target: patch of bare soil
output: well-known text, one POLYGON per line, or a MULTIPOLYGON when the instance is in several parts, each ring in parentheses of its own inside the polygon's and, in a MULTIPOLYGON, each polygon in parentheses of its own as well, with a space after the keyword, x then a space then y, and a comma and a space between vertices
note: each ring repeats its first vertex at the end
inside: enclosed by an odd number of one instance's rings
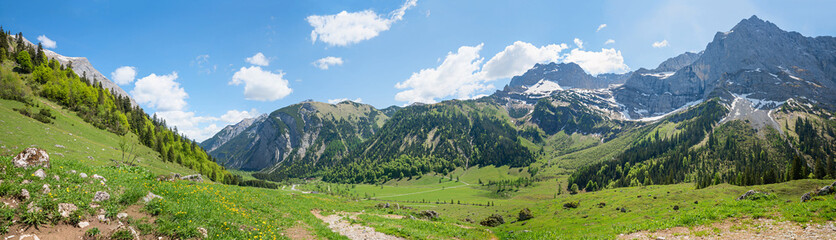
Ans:
POLYGON ((310 240, 317 239, 308 229, 308 225, 301 221, 298 221, 296 225, 295 226, 290 228, 285 231, 286 236, 294 240, 310 240))
POLYGON ((319 210, 312 210, 311 213, 319 219, 328 224, 329 228, 333 231, 354 240, 369 240, 373 239, 390 240, 398 240, 403 238, 384 234, 376 231, 372 228, 358 224, 352 224, 344 218, 355 219, 361 213, 354 213, 340 212, 327 216, 321 215, 319 210))
POLYGON ((787 221, 780 222, 770 219, 735 219, 707 225, 692 227, 676 227, 652 232, 646 231, 642 231, 624 235, 620 235, 618 239, 737 239, 805 239, 836 240, 836 227, 832 221, 825 224, 805 224, 787 221))

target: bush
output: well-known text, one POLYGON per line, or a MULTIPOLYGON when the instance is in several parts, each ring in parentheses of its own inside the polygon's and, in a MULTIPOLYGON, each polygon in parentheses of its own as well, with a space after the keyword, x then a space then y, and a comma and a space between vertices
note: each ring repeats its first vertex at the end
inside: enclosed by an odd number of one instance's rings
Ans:
POLYGON ((579 206, 579 201, 572 201, 565 203, 563 206, 565 209, 576 208, 579 206))
POLYGON ((21 217, 21 222, 25 225, 27 229, 31 227, 36 227, 34 228, 39 229, 39 226, 45 224, 46 222, 46 218, 43 213, 44 212, 38 211, 33 211, 31 212, 25 212, 21 217))
POLYGON ((134 239, 133 234, 127 229, 123 229, 115 232, 111 235, 111 239, 116 240, 130 240, 134 239))
POLYGON ((0 98, 18 101, 23 102, 29 102, 29 98, 31 97, 31 91, 29 87, 23 82, 18 74, 13 72, 4 71, 0 73, 0 98))
POLYGON ((492 214, 492 215, 485 219, 480 222, 480 226, 481 225, 489 227, 495 227, 505 223, 504 219, 501 215, 497 214, 492 214))
POLYGON ((84 235, 87 237, 93 238, 100 234, 100 230, 98 228, 94 227, 86 231, 84 235))

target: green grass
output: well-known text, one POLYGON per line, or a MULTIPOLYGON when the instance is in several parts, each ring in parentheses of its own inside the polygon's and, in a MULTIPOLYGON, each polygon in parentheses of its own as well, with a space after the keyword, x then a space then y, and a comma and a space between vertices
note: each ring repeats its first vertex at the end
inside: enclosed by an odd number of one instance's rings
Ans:
MULTIPOLYGON (((52 124, 46 124, 25 116, 13 110, 13 108, 21 108, 25 104, 15 101, 0 99, 0 136, 0 155, 14 155, 28 147, 35 147, 42 148, 48 151, 52 159, 86 159, 88 164, 102 166, 112 163, 111 159, 122 160, 122 153, 118 146, 121 136, 99 129, 87 123, 73 112, 64 109, 57 104, 41 98, 36 98, 37 104, 50 109, 56 117, 52 124)), ((195 174, 195 171, 178 165, 178 164, 161 161, 158 153, 138 143, 134 134, 128 134, 129 142, 136 146, 137 164, 146 168, 155 174, 168 174, 175 172, 182 174, 195 174)))
MULTIPOLYGON (((802 180, 759 186, 738 186, 723 184, 697 190, 690 183, 614 189, 571 195, 567 194, 557 195, 557 182, 561 181, 565 190, 565 176, 536 183, 533 187, 523 188, 507 197, 498 196, 476 185, 446 180, 438 184, 437 177, 430 175, 420 179, 393 181, 381 186, 369 185, 339 185, 345 190, 362 198, 366 194, 373 195, 375 199, 362 201, 376 203, 397 201, 408 206, 437 211, 446 217, 457 220, 455 224, 468 224, 465 219, 479 221, 494 213, 502 214, 508 223, 492 229, 500 238, 515 239, 573 239, 580 238, 603 239, 613 238, 619 234, 645 230, 655 230, 681 226, 694 226, 712 223, 731 218, 772 218, 780 221, 813 222, 833 221, 836 216, 836 201, 833 196, 819 197, 814 201, 800 204, 799 199, 802 194, 815 188, 830 184, 834 180, 802 180), (734 201, 735 197, 750 189, 767 192, 777 197, 753 201, 734 201), (536 218, 523 222, 511 223, 522 208, 530 208, 536 218), (495 202, 491 207, 459 204, 449 204, 451 199, 456 203, 474 203, 495 202), (580 208, 564 210, 563 203, 580 201, 580 208), (625 214, 615 209, 624 207, 628 210, 625 214), (606 203, 605 207, 599 208, 598 203, 606 203), (436 204, 437 199, 444 203, 436 204), (679 210, 672 210, 677 205, 679 210)), ((486 175, 497 174, 495 168, 481 170, 486 175)))

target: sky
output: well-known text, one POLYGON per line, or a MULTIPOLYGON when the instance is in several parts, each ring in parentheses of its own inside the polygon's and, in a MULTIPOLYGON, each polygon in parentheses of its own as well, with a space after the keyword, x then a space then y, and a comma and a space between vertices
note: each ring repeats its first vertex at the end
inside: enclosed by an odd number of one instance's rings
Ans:
POLYGON ((590 74, 619 73, 645 68, 653 68, 666 59, 688 51, 702 51, 717 32, 727 31, 742 19, 755 15, 789 31, 796 31, 806 36, 833 36, 836 31, 836 21, 831 20, 835 1, 493 1, 467 0, 275 1, 16 1, 0 0, 0 26, 13 33, 22 32, 25 37, 65 56, 88 58, 97 70, 121 86, 149 113, 155 113, 196 141, 205 140, 227 125, 309 99, 334 103, 344 100, 366 103, 380 108, 417 102, 432 103, 450 99, 468 99, 490 94, 506 85, 512 76, 520 75, 536 63, 559 62, 576 62, 590 74))

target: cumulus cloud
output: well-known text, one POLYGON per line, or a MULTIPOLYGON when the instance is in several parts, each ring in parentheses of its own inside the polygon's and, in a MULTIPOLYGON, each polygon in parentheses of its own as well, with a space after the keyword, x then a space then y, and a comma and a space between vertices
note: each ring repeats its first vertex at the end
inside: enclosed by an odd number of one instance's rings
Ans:
POLYGON ((244 83, 244 92, 246 99, 250 100, 265 101, 272 101, 283 98, 291 93, 292 91, 287 80, 283 78, 285 73, 280 71, 276 73, 264 70, 258 66, 251 66, 250 68, 243 67, 233 75, 232 81, 228 83, 236 86, 244 83))
POLYGON ((331 15, 311 15, 306 18, 307 22, 314 28, 311 33, 311 38, 312 42, 320 41, 328 44, 332 46, 345 46, 373 38, 379 35, 381 32, 389 30, 392 24, 403 19, 406 10, 417 5, 417 0, 408 0, 399 8, 389 13, 388 16, 378 14, 371 10, 367 10, 356 12, 351 12, 343 11, 337 14, 331 15))
POLYGON ((134 88, 131 92, 131 94, 137 102, 154 108, 158 111, 170 111, 181 110, 185 108, 186 104, 185 100, 188 96, 184 89, 180 87, 179 83, 175 81, 178 77, 175 71, 167 75, 161 75, 151 74, 136 81, 134 88))
POLYGON ((136 76, 136 71, 135 67, 129 66, 123 66, 118 68, 113 72, 111 73, 111 77, 114 82, 120 85, 124 85, 133 82, 136 76))
POLYGON ((44 35, 41 35, 37 37, 37 39, 42 45, 45 48, 53 49, 57 47, 57 43, 44 35))
POLYGON ((614 44, 615 42, 616 41, 612 39, 608 39, 604 44, 606 45, 610 44, 614 44))
POLYGON ((601 26, 600 24, 596 30, 596 32, 600 31, 601 30, 606 27, 607 27, 607 24, 601 24, 601 26))
POLYGON ((496 54, 483 64, 484 60, 479 54, 484 44, 473 46, 462 46, 454 53, 450 51, 437 67, 424 69, 414 73, 406 80, 395 85, 396 89, 404 89, 395 95, 395 99, 409 104, 417 102, 426 103, 434 103, 441 99, 451 97, 459 99, 472 99, 484 96, 485 91, 494 89, 490 82, 497 79, 508 78, 522 74, 537 63, 556 62, 575 62, 588 73, 594 75, 605 73, 621 73, 626 72, 630 69, 624 62, 621 52, 614 49, 603 49, 599 52, 593 51, 586 51, 580 48, 583 44, 579 39, 575 39, 578 47, 565 54, 561 51, 568 49, 568 45, 564 43, 537 47, 529 43, 518 41, 496 54))
POLYGON ((629 67, 625 64, 620 51, 611 48, 609 49, 603 49, 599 52, 576 49, 571 50, 570 53, 566 54, 563 60, 565 62, 573 62, 579 64, 588 74, 597 75, 603 73, 621 73, 629 71, 629 67))
POLYGON ((351 101, 357 103, 362 103, 362 98, 358 98, 360 97, 357 98, 352 100, 352 99, 345 98, 331 99, 327 100, 329 104, 337 104, 346 101, 351 101))
POLYGON ((227 123, 228 123, 232 124, 237 123, 244 119, 257 117, 259 113, 256 109, 252 109, 248 111, 246 111, 230 110, 220 117, 220 119, 227 123))
POLYGON ((652 45, 652 47, 657 48, 661 48, 666 47, 668 46, 668 42, 667 40, 663 40, 659 42, 654 42, 652 45))
POLYGON ((247 62, 254 65, 263 66, 268 66, 269 64, 269 59, 267 59, 263 53, 259 52, 258 53, 251 57, 246 58, 246 62, 247 62))
POLYGON ((318 68, 324 70, 328 70, 330 66, 340 65, 344 64, 342 59, 338 57, 329 56, 327 57, 316 60, 313 64, 318 68))
POLYGON ((520 75, 537 63, 550 62, 557 61, 560 57, 560 52, 568 48, 567 44, 555 44, 539 47, 539 48, 529 43, 517 41, 511 45, 507 46, 504 50, 498 53, 485 63, 482 69, 483 76, 486 80, 490 80, 513 77, 513 76, 520 75))
POLYGON ((223 127, 220 127, 216 124, 210 122, 215 122, 219 118, 203 116, 196 116, 195 112, 175 110, 176 111, 160 111, 156 112, 157 116, 165 120, 167 125, 170 126, 176 127, 178 131, 191 138, 199 142, 209 138, 219 131, 223 127), (201 125, 207 123, 212 123, 207 126, 200 127, 201 125))
POLYGON ((582 49, 583 47, 584 42, 581 40, 577 38, 574 38, 574 43, 577 47, 582 49))
POLYGON ((443 61, 438 67, 434 68, 423 69, 416 73, 413 73, 410 78, 402 82, 397 83, 395 87, 399 89, 407 89, 396 94, 395 99, 399 101, 404 101, 410 103, 418 102, 427 103, 435 103, 437 99, 452 96, 459 98, 468 98, 472 97, 474 93, 492 88, 494 86, 485 84, 485 80, 480 78, 478 73, 480 66, 484 59, 479 56, 479 50, 480 52, 484 44, 480 44, 476 46, 463 46, 458 49, 456 53, 449 52, 443 61))

